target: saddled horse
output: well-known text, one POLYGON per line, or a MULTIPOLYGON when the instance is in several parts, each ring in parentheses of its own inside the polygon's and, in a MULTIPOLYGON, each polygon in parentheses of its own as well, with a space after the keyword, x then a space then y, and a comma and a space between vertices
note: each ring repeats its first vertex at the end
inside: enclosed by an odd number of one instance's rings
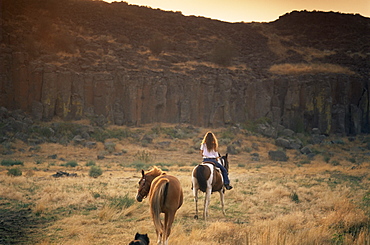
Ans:
POLYGON ((175 176, 169 175, 163 172, 159 168, 155 167, 146 173, 142 169, 142 177, 139 182, 139 187, 136 199, 140 203, 145 197, 149 196, 149 200, 151 216, 153 220, 158 240, 157 239, 157 244, 168 244, 168 239, 171 232, 171 227, 176 213, 183 203, 183 193, 181 185, 179 181, 175 176), (164 212, 164 224, 163 224, 159 215, 164 212))
MULTIPOLYGON (((195 203, 196 211, 194 218, 198 220, 198 190, 205 192, 204 208, 203 217, 205 221, 208 215, 208 207, 210 202, 211 194, 214 192, 219 192, 221 201, 222 211, 224 215, 226 215, 224 207, 224 195, 225 189, 222 175, 220 170, 215 167, 214 163, 210 162, 204 162, 194 167, 192 174, 192 186, 195 203)), ((224 156, 220 157, 221 164, 225 167, 228 172, 229 167, 228 158, 228 153, 224 156)))

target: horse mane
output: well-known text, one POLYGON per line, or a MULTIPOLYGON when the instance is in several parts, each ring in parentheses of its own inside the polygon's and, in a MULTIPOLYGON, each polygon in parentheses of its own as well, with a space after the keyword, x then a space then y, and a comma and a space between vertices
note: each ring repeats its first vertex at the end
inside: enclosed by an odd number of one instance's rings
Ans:
POLYGON ((165 174, 162 170, 155 166, 153 168, 146 173, 146 175, 154 176, 155 177, 159 176, 163 174, 165 174))

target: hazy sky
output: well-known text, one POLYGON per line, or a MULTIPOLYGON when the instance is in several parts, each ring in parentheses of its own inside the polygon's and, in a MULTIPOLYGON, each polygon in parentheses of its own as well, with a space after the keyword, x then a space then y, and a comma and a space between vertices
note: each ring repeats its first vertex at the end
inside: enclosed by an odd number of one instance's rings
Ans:
MULTIPOLYGON (((370 0, 122 0, 131 4, 147 6, 154 8, 159 8, 163 10, 181 11, 183 15, 189 15, 202 16, 229 22, 238 22, 242 21, 246 22, 250 22, 254 21, 259 22, 267 22, 276 20, 278 17, 294 10, 305 10, 310 11, 314 10, 323 11, 331 11, 345 13, 358 13, 366 17, 370 17, 370 0)), ((106 0, 104 1, 111 2, 115 0, 106 0)))

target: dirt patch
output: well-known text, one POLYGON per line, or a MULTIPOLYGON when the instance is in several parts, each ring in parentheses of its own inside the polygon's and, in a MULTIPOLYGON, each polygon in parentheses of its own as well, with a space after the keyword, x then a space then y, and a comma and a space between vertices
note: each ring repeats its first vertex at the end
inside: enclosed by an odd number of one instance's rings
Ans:
POLYGON ((0 207, 0 244, 6 245, 9 244, 34 244, 38 239, 40 235, 39 229, 45 226, 44 221, 37 217, 36 218, 30 209, 13 210, 0 207))

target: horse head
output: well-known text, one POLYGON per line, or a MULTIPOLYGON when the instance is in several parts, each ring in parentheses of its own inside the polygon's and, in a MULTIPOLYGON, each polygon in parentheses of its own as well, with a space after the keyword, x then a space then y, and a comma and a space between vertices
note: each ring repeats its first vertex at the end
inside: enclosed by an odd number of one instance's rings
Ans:
POLYGON ((142 202, 143 199, 146 198, 150 190, 150 186, 153 179, 149 177, 152 177, 150 176, 145 175, 144 170, 142 170, 142 176, 139 182, 139 186, 138 193, 136 197, 136 199, 138 202, 142 202))
POLYGON ((164 174, 159 168, 155 167, 153 169, 149 171, 145 174, 144 170, 142 170, 142 176, 139 182, 139 186, 138 193, 136 197, 136 199, 139 203, 140 202, 145 198, 146 198, 150 190, 151 182, 152 184, 153 179, 162 174, 164 174))
POLYGON ((221 165, 224 166, 227 171, 229 171, 229 165, 228 158, 228 154, 227 152, 225 156, 220 156, 221 165))

